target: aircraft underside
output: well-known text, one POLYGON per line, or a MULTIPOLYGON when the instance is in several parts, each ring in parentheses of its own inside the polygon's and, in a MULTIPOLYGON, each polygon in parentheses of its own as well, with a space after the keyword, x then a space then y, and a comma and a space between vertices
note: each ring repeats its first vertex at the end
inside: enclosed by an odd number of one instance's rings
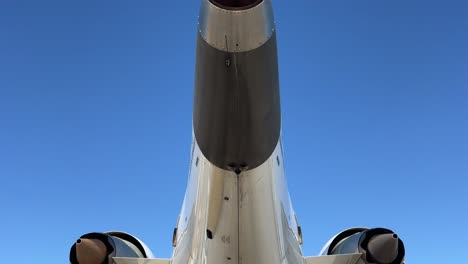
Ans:
POLYGON ((70 263, 91 264, 134 264, 138 263, 153 264, 366 264, 403 264, 405 253, 403 242, 392 230, 380 228, 352 228, 339 233, 328 242, 318 257, 304 257, 302 250, 302 232, 289 195, 284 171, 283 148, 281 141, 281 124, 276 37, 271 0, 201 0, 198 30, 193 121, 193 138, 189 176, 186 192, 172 242, 174 248, 172 259, 155 259, 151 251, 141 240, 124 232, 92 233, 81 236, 70 251, 70 263))

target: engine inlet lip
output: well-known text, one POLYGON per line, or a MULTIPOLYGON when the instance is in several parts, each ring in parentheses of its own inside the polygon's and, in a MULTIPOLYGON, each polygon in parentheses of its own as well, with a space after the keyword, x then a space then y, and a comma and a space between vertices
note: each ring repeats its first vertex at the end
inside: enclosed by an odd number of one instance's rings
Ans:
POLYGON ((331 255, 331 253, 338 243, 342 241, 344 239, 348 237, 357 233, 363 232, 368 230, 368 228, 352 228, 342 232, 334 238, 332 242, 329 246, 327 251, 327 255, 331 255))
POLYGON ((258 5, 264 1, 265 0, 242 0, 247 2, 244 4, 239 4, 237 5, 234 3, 240 1, 230 0, 209 0, 209 2, 218 7, 222 9, 236 11, 242 10, 246 10, 254 7, 258 5))

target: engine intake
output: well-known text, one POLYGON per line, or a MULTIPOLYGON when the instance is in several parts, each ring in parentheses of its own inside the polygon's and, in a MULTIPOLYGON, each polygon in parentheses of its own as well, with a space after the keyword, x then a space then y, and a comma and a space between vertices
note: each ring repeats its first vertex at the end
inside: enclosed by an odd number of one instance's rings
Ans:
POLYGON ((93 264, 112 263, 112 257, 124 257, 147 258, 153 257, 153 255, 146 245, 137 238, 129 234, 121 232, 109 232, 105 233, 89 233, 80 237, 72 247, 70 251, 70 264, 93 264))
POLYGON ((341 232, 330 240, 321 251, 321 255, 330 255, 345 254, 362 253, 362 259, 365 263, 386 264, 404 264, 405 250, 402 240, 392 230, 381 228, 367 229, 369 228, 353 228, 341 232))
POLYGON ((213 4, 221 8, 231 10, 242 10, 251 8, 257 5, 263 1, 264 0, 210 0, 213 4))

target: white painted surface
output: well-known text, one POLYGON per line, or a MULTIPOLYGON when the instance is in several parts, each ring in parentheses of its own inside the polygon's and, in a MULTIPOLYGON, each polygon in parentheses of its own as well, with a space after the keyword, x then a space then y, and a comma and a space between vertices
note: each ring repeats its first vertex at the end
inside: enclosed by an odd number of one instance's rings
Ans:
POLYGON ((137 258, 113 258, 114 262, 117 264, 170 264, 170 260, 166 259, 157 259, 137 258))
POLYGON ((342 255, 333 255, 327 256, 311 257, 307 257, 306 260, 306 264, 359 264, 364 262, 360 262, 360 260, 361 254, 344 254, 342 255))
POLYGON ((173 264, 201 263, 206 264, 218 264, 222 263, 237 264, 300 264, 304 263, 301 248, 298 241, 297 225, 291 203, 283 170, 283 158, 279 142, 271 157, 257 168, 243 172, 238 175, 231 171, 220 169, 209 162, 203 155, 196 144, 194 145, 190 177, 178 227, 178 237, 173 256, 173 264), (207 229, 211 231, 213 235, 212 239, 207 238, 207 229))

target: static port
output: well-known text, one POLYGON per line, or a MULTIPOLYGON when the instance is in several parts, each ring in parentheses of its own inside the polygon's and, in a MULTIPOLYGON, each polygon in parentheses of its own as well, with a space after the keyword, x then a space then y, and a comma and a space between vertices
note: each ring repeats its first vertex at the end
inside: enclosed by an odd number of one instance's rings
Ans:
POLYGON ((207 238, 212 239, 213 239, 213 234, 211 230, 207 229, 206 232, 207 230, 207 238))

